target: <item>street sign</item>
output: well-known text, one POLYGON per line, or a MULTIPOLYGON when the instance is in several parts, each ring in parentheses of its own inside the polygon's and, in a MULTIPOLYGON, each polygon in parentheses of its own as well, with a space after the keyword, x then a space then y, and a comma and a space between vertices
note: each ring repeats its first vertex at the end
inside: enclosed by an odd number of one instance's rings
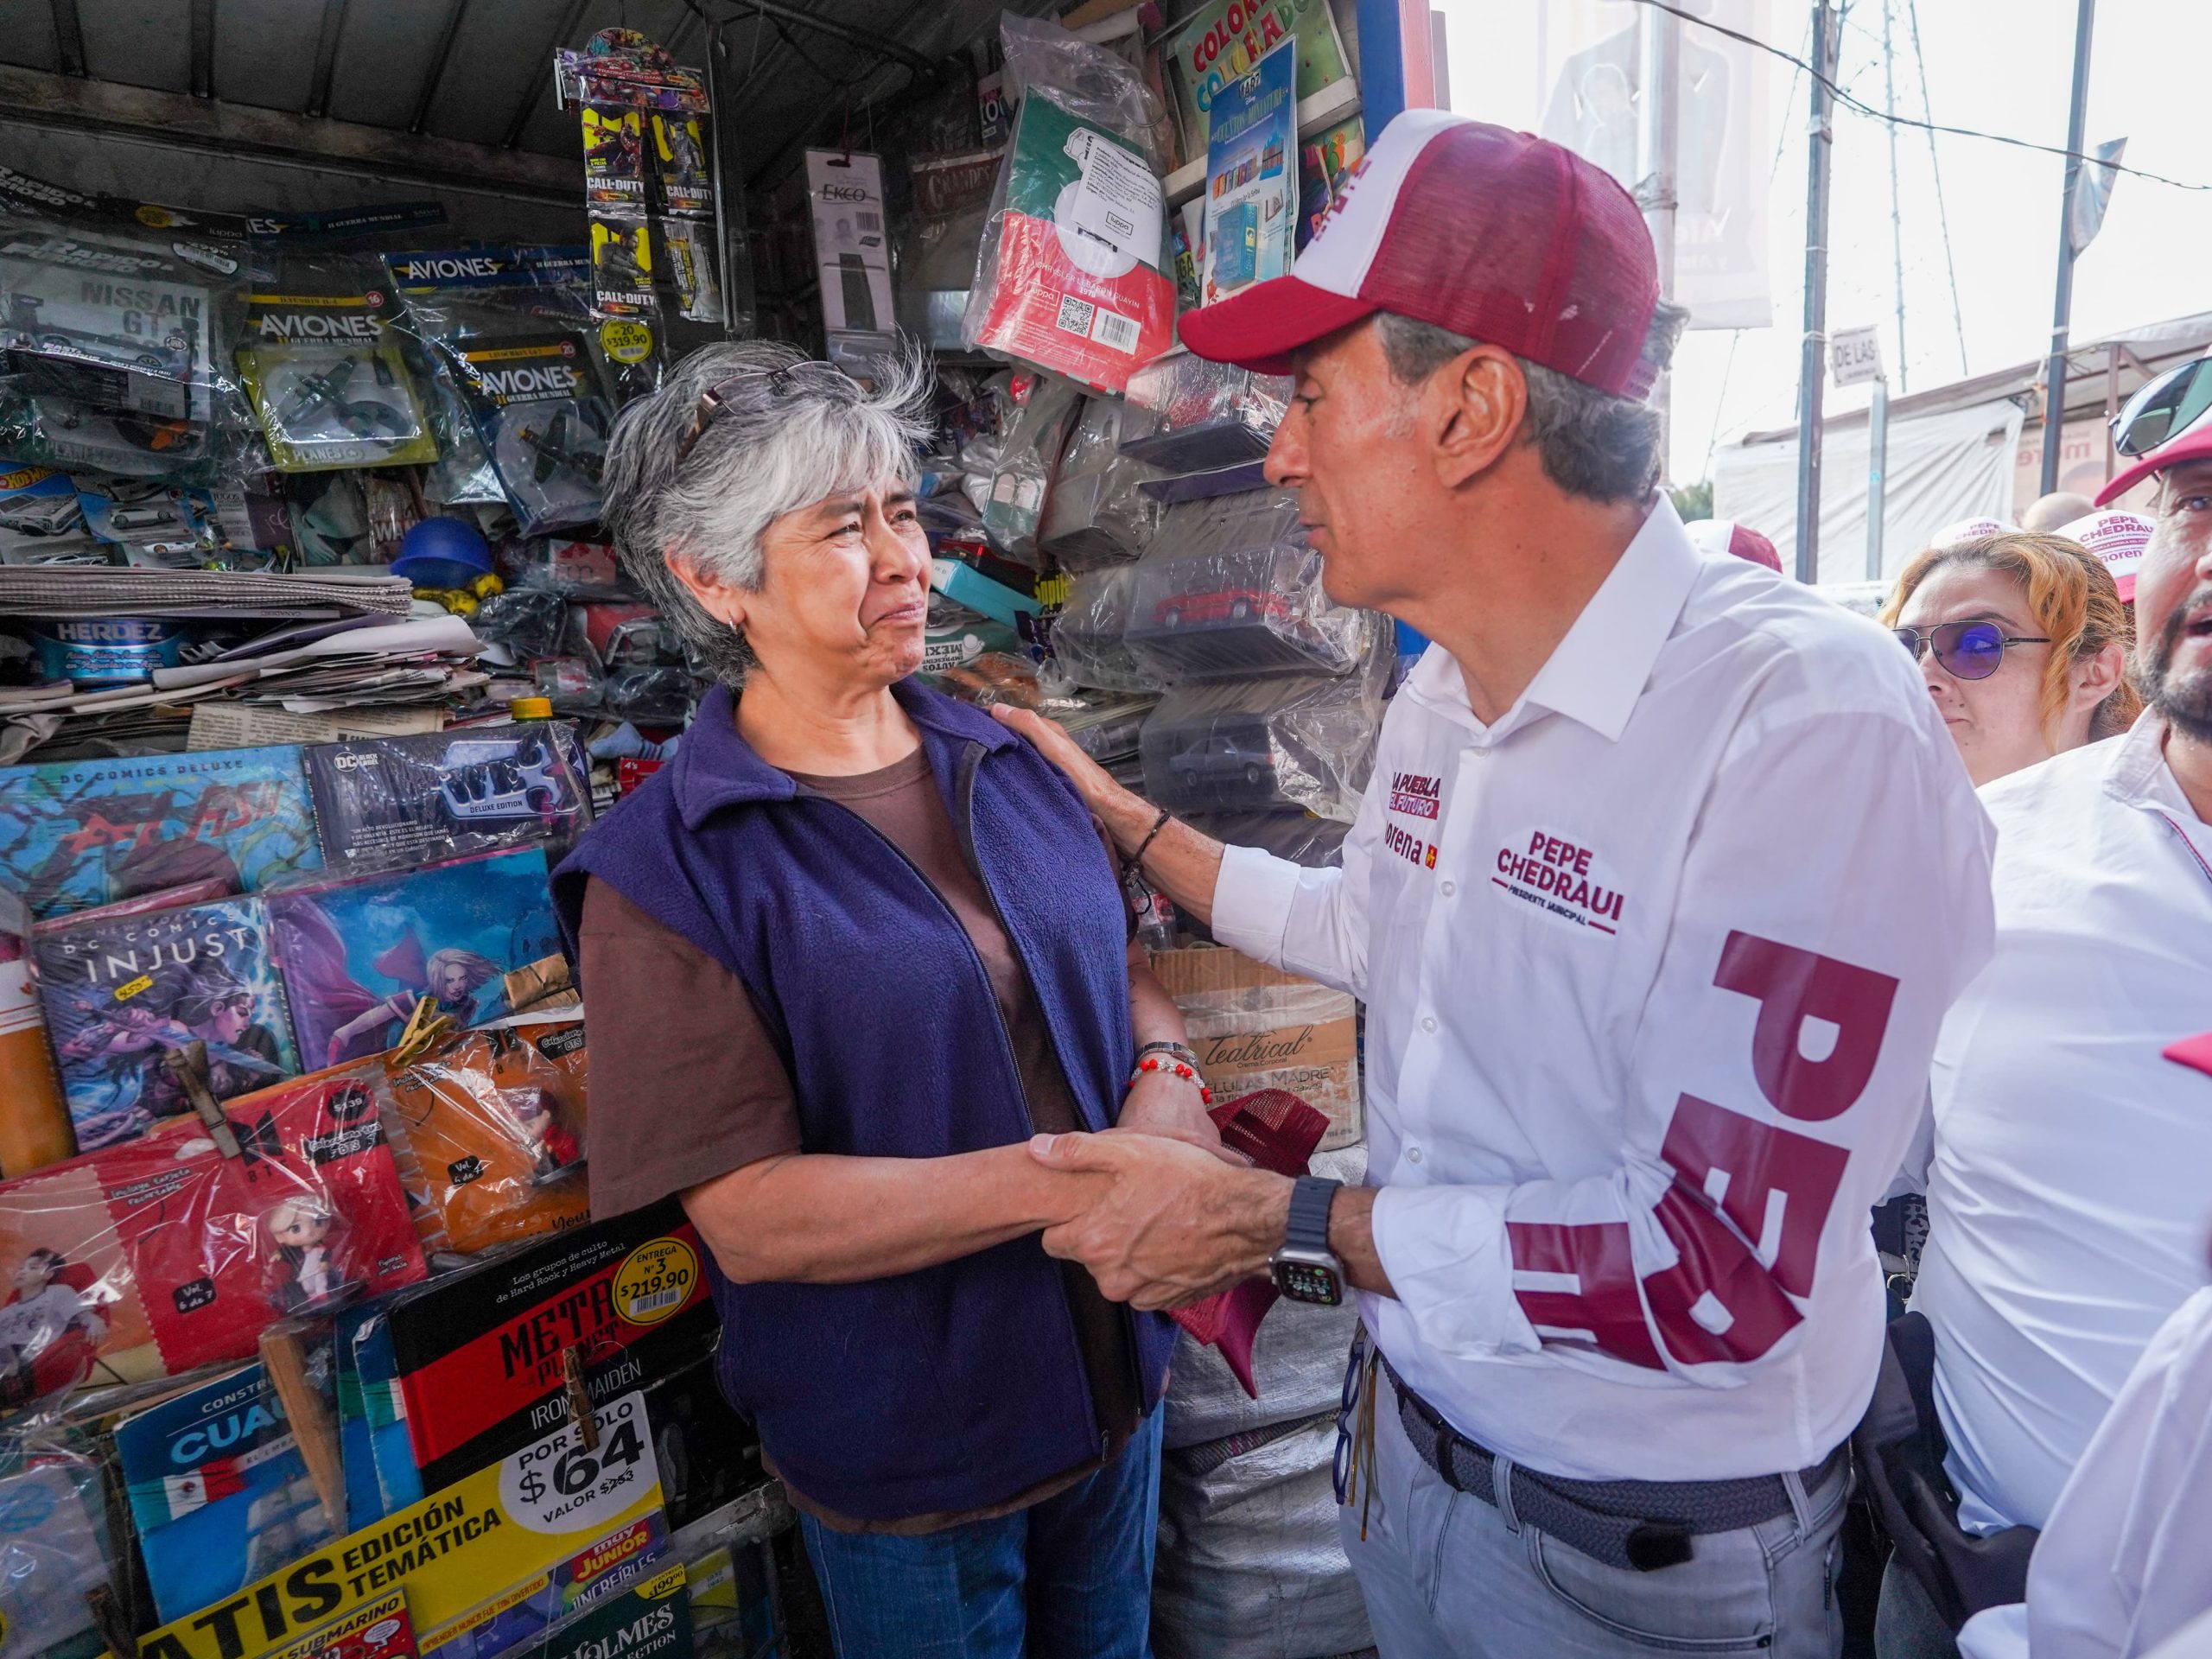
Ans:
POLYGON ((1837 332, 1831 338, 1831 371, 1835 385, 1840 387, 1885 378, 1882 362, 1878 326, 1872 325, 1837 332))

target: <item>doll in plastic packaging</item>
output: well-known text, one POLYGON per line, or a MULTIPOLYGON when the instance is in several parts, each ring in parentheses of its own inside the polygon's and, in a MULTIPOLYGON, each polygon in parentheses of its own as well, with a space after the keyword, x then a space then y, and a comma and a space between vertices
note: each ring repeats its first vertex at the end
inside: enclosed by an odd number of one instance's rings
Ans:
POLYGON ((342 1225, 334 1209, 315 1199, 302 1197, 283 1200, 263 1213, 260 1227, 274 1253, 276 1279, 273 1300, 288 1314, 324 1310, 340 1304, 353 1287, 342 1272, 334 1242, 342 1225))

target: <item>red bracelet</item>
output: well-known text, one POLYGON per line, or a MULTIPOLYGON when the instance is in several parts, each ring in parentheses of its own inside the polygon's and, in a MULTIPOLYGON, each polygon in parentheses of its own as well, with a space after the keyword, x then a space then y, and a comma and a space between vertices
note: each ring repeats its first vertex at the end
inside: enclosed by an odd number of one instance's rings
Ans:
POLYGON ((1199 1088, 1203 1105, 1211 1106, 1213 1098, 1212 1092, 1195 1068, 1189 1065, 1158 1053, 1153 1053, 1141 1057, 1128 1083, 1132 1088, 1145 1073, 1163 1072, 1193 1083, 1199 1088))

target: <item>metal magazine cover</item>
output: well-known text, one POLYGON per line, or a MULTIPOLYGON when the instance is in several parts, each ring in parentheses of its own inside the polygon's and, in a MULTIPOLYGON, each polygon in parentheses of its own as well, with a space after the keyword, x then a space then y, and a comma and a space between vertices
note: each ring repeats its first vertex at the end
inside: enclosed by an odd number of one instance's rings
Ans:
POLYGON ((302 1068, 270 944, 266 913, 259 899, 238 898, 66 925, 35 938, 41 1001, 79 1151, 92 1151, 137 1135, 162 1119, 191 1115, 191 1101, 164 1063, 169 1052, 205 1043, 210 1088, 219 1099, 230 1099, 296 1075, 302 1068))
POLYGON ((232 892, 248 893, 322 866, 299 747, 277 746, 115 759, 99 759, 0 768, 0 882, 23 895, 35 919, 40 920, 207 878, 219 877, 232 892))
POLYGON ((482 1025, 509 1013, 504 981, 509 972, 561 954, 543 849, 533 847, 410 871, 296 889, 268 896, 271 929, 302 1055, 313 1065, 335 1065, 380 1053, 397 1042, 420 997, 428 995, 457 1027, 482 1025))

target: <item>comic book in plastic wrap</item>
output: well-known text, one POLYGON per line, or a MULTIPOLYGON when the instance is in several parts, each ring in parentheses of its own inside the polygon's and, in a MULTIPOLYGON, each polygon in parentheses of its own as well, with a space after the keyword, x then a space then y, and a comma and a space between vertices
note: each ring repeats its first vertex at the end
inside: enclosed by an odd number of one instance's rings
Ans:
POLYGON ((525 1442, 564 1411, 565 1352, 580 1351, 584 1389, 597 1401, 673 1371, 712 1347, 718 1328, 705 1282, 702 1243, 673 1200, 537 1241, 440 1279, 394 1301, 387 1315, 404 1416, 425 1491, 430 1491, 525 1442))
POLYGON ((279 746, 123 758, 84 760, 0 768, 0 883, 23 894, 34 918, 40 920, 210 877, 219 877, 229 892, 252 892, 283 879, 321 868, 322 860, 298 747, 279 746))
POLYGON ((270 943, 266 912, 259 898, 240 896, 162 911, 72 922, 40 930, 34 938, 43 1007, 79 1150, 90 1152, 138 1135, 159 1120, 190 1114, 193 1103, 167 1062, 172 1053, 204 1043, 208 1090, 220 1101, 263 1089, 302 1070, 270 943))
POLYGON ((417 1224, 435 1224, 450 1249, 464 1254, 582 1225, 589 1219, 589 1202, 583 1172, 587 1091, 586 1034, 581 1020, 510 1024, 463 1033, 401 1064, 388 1063, 393 1141, 407 1144, 419 1169, 421 1207, 417 1224))
POLYGON ((378 1117, 380 1068, 323 1071, 226 1103, 219 1133, 191 1116, 0 1186, 0 1268, 14 1287, 0 1306, 0 1404, 19 1405, 80 1381, 130 1382, 254 1357, 262 1332, 284 1316, 330 1310, 418 1281, 426 1269, 378 1117))
POLYGON ((631 1393, 594 1410, 595 1446, 586 1447, 579 1427, 563 1420, 513 1452, 308 1554, 213 1608, 161 1625, 140 1638, 137 1650, 147 1659, 308 1659, 301 1643, 402 1590, 420 1654, 450 1659, 488 1659, 553 1627, 563 1616, 654 1573, 668 1548, 659 1475, 642 1399, 631 1393))
POLYGON ((531 847, 410 870, 301 887, 269 896, 270 918, 300 1053, 308 1065, 334 1065, 383 1052, 395 1045, 425 995, 458 1027, 483 1025, 510 1013, 506 976, 561 953, 543 849, 531 847))
POLYGON ((37 1445, 29 1435, 0 1436, 0 1646, 9 1656, 94 1655, 101 1649, 87 1594, 114 1585, 103 1510, 100 1469, 83 1455, 37 1445))
POLYGON ((272 1655, 270 1659, 418 1659, 419 1651, 404 1589, 396 1589, 382 1598, 359 1606, 272 1655))
POLYGON ((221 1599, 323 1542, 333 1533, 279 1395, 264 1367, 257 1362, 215 1376, 118 1423, 114 1433, 133 1522, 160 1618, 175 1618, 221 1599))
POLYGON ((695 1652, 692 1609, 685 1569, 680 1563, 632 1582, 620 1591, 588 1605, 543 1633, 503 1649, 499 1659, 690 1659, 695 1652))
POLYGON ((398 869, 535 842, 546 842, 556 855, 589 821, 588 772, 570 726, 555 722, 526 722, 506 726, 353 741, 308 747, 304 757, 331 874, 352 875, 398 869))

